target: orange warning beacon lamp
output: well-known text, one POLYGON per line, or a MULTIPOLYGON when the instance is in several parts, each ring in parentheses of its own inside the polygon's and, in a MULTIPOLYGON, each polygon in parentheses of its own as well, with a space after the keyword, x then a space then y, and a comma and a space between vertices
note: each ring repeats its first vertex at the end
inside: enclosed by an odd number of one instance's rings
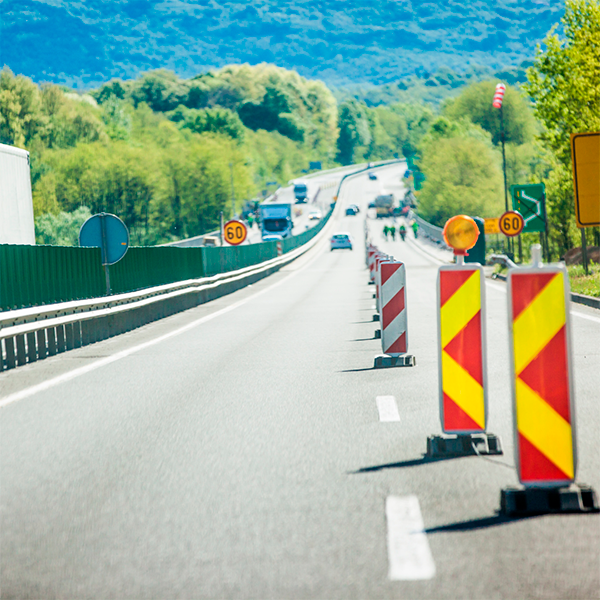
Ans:
POLYGON ((452 247, 456 256, 466 256, 468 250, 474 247, 479 236, 479 230, 475 220, 466 215, 458 215, 449 219, 446 223, 443 230, 443 236, 448 246, 452 247))

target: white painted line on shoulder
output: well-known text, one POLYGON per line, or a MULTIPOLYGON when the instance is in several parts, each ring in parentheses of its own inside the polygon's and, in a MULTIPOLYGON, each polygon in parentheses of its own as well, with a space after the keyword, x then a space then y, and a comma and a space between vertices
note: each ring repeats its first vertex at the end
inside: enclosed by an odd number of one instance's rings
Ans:
POLYGON ((134 346, 122 351, 60 375, 4 397, 0 399, 0 408, 47 390, 129 356, 173 337, 181 334, 231 311, 274 289, 298 274, 301 271, 294 271, 282 279, 270 286, 248 297, 196 320, 175 330, 141 344, 134 346))
POLYGON ((414 495, 404 497, 390 496, 386 499, 387 537, 389 568, 388 576, 390 580, 419 580, 432 579, 435 575, 435 565, 428 542, 419 505, 418 498, 414 495))
POLYGON ((377 396, 376 400, 379 416, 381 422, 391 422, 400 421, 400 417, 395 397, 393 396, 377 396))
POLYGON ((598 323, 600 323, 600 318, 590 315, 582 313, 575 311, 572 310, 571 313, 572 315, 580 318, 598 323))

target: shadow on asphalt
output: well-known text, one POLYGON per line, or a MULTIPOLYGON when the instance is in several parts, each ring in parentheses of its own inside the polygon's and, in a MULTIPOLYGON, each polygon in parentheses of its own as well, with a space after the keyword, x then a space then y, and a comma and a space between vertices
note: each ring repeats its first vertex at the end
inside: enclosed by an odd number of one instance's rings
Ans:
POLYGON ((428 533, 461 532, 475 530, 504 525, 515 522, 542 516, 545 516, 540 514, 517 516, 510 517, 499 514, 493 516, 459 522, 427 529, 424 531, 428 533))
POLYGON ((368 367, 370 368, 365 368, 353 369, 338 371, 340 373, 348 373, 357 372, 372 371, 377 370, 373 367, 368 367))
POLYGON ((349 324, 360 324, 371 323, 375 323, 375 321, 369 320, 367 321, 353 322, 349 324))
POLYGON ((380 338, 371 337, 369 338, 363 338, 351 340, 347 340, 350 342, 356 342, 367 341, 371 341, 380 338))
POLYGON ((426 464, 457 459, 460 458, 468 458, 464 456, 454 456, 435 458, 424 455, 420 458, 395 463, 391 463, 360 468, 359 470, 348 472, 351 474, 358 474, 378 471, 388 469, 402 468, 418 466, 426 464))

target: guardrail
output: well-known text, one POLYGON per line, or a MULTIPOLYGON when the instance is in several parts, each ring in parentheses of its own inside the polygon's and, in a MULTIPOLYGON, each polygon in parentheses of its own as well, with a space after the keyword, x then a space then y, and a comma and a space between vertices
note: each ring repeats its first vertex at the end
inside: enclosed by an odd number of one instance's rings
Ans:
POLYGON ((419 225, 421 235, 423 235, 435 243, 446 249, 451 250, 447 245, 443 237, 443 228, 438 227, 429 223, 414 213, 411 213, 414 217, 419 225))
MULTIPOLYGON (((193 307, 242 288, 273 273, 311 248, 323 237, 326 224, 341 204, 336 204, 319 224, 299 235, 281 241, 283 254, 244 268, 224 272, 208 277, 194 278, 121 294, 0 312, 0 371, 27 364, 67 350, 87 345, 131 330, 153 321, 193 307)), ((196 250, 202 250, 219 256, 216 251, 222 248, 168 248, 174 253, 196 250)), ((359 175, 364 169, 348 175, 359 175)), ((271 243, 253 245, 268 247, 271 243)), ((98 249, 83 249, 93 253, 98 249)), ((235 251, 241 248, 227 248, 235 251)), ((277 242, 273 242, 276 251, 277 242)))

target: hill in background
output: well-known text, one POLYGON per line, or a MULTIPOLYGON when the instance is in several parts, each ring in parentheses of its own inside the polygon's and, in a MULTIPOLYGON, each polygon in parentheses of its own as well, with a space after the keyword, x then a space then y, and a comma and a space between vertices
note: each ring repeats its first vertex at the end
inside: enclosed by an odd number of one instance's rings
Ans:
POLYGON ((372 0, 364 5, 338 0, 258 0, 251 3, 201 0, 154 2, 150 0, 4 0, 0 61, 15 72, 27 75, 38 81, 50 81, 82 88, 97 85, 113 77, 130 78, 150 69, 167 68, 186 78, 231 63, 274 63, 336 86, 355 84, 385 84, 415 75, 425 83, 443 65, 460 74, 477 64, 493 70, 519 65, 532 57, 535 45, 562 16, 564 5, 554 0, 497 0, 466 2, 451 0, 437 3, 418 0, 372 0))

